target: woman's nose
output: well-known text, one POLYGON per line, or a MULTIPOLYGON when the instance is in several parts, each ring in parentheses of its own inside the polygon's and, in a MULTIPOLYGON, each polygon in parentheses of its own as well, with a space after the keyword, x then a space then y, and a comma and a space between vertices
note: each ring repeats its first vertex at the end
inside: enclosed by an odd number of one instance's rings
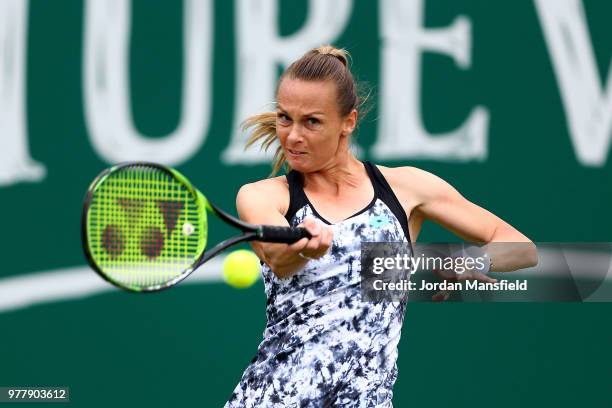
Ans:
POLYGON ((290 141, 294 143, 299 142, 303 140, 302 131, 299 125, 293 125, 291 128, 289 133, 287 137, 289 141, 290 141))

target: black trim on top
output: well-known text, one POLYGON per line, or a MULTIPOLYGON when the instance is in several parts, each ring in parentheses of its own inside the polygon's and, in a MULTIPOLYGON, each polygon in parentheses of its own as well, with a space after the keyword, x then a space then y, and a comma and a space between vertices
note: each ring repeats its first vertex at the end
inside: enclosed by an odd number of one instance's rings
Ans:
POLYGON ((402 228, 409 243, 411 241, 408 225, 408 218, 406 213, 397 197, 377 166, 369 161, 365 161, 364 164, 375 189, 375 193, 388 207, 399 221, 402 228))
MULTIPOLYGON (((328 225, 334 225, 318 213, 318 212, 303 190, 303 178, 302 174, 292 169, 286 176, 289 185, 290 201, 289 208, 285 216, 285 217, 289 223, 297 211, 305 205, 308 204, 315 215, 322 221, 328 225)), ((378 197, 375 181, 372 177, 364 164, 365 167, 374 191, 374 197, 365 207, 348 217, 338 222, 343 222, 359 215, 370 209, 375 203, 378 197)))
MULTIPOLYGON (((338 222, 335 224, 346 221, 359 215, 370 209, 375 203, 378 197, 377 196, 376 191, 373 198, 369 204, 362 209, 358 211, 354 214, 338 222)), ((314 206, 310 201, 306 195, 306 200, 314 214, 319 218, 325 223, 329 225, 333 225, 333 223, 332 223, 327 220, 317 212, 316 208, 314 206)))
POLYGON ((301 173, 294 170, 291 170, 286 176, 289 192, 290 201, 288 209, 285 215, 286 220, 291 224, 291 221, 295 215, 298 210, 308 203, 308 201, 303 191, 303 182, 301 173))
MULTIPOLYGON (((361 214, 371 208, 379 197, 386 204, 399 222, 402 228, 408 242, 412 242, 410 236, 408 224, 408 218, 400 202, 390 186, 376 165, 368 161, 364 161, 363 163, 374 190, 374 196, 372 200, 366 207, 340 222, 342 222, 361 214)), ((315 215, 328 225, 333 224, 320 215, 303 190, 303 178, 302 174, 292 169, 286 176, 289 188, 290 199, 290 203, 285 217, 289 223, 299 209, 308 204, 315 215)))

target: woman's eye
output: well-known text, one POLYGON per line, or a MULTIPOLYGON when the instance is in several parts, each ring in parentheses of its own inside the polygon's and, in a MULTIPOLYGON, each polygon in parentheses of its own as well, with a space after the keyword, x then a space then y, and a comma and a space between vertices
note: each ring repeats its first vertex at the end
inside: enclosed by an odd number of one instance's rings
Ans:
POLYGON ((290 122, 290 121, 289 117, 285 114, 283 114, 279 113, 277 116, 278 120, 282 123, 286 123, 290 122))
POLYGON ((318 119, 314 118, 309 118, 307 121, 308 124, 312 126, 315 125, 317 125, 321 122, 318 119))

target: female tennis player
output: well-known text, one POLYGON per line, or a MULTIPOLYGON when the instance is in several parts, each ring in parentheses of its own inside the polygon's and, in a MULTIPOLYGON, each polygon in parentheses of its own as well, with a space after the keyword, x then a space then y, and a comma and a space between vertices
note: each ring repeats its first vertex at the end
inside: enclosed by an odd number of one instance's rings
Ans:
MULTIPOLYGON (((449 184, 432 174, 414 167, 389 168, 358 160, 349 149, 352 134, 358 122, 361 105, 345 50, 324 46, 308 52, 288 67, 279 80, 275 112, 263 113, 247 119, 245 125, 254 129, 248 145, 259 142, 266 148, 278 142, 274 163, 274 173, 286 165, 291 170, 286 176, 274 177, 243 186, 236 197, 239 216, 249 223, 305 226, 313 236, 291 244, 254 243, 253 247, 263 264, 262 270, 267 298, 267 323, 261 344, 225 407, 392 407, 392 389, 397 377, 397 350, 406 302, 364 302, 360 290, 360 242, 408 242, 416 240, 424 220, 431 219, 466 240, 474 242, 531 242, 524 235, 498 217, 465 199, 449 184)), ((536 264, 535 248, 521 253, 500 254, 491 260, 495 271, 514 270, 536 264)), ((495 281, 484 274, 477 274, 476 279, 495 281)))

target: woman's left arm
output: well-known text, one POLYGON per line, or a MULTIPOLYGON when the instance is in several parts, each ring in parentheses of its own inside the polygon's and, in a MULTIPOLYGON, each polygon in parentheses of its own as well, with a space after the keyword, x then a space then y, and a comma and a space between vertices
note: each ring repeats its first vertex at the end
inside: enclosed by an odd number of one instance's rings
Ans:
POLYGON ((429 219, 449 230, 466 241, 482 244, 501 243, 507 244, 487 245, 487 251, 492 260, 492 270, 497 272, 512 271, 537 265, 538 260, 536 247, 530 239, 506 222, 494 214, 464 198, 457 190, 444 180, 428 172, 412 167, 397 168, 402 173, 401 182, 398 177, 399 189, 409 189, 412 198, 416 201, 412 211, 418 213, 425 219, 429 219))

